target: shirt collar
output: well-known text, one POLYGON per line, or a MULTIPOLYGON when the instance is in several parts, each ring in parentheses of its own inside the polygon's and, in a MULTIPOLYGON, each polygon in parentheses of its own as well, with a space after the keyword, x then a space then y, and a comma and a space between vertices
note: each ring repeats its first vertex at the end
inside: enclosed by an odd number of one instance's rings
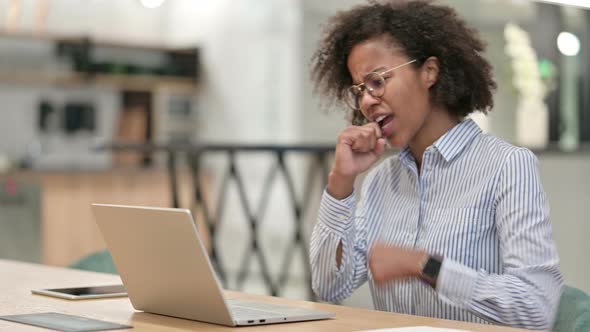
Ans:
POLYGON ((437 140, 433 145, 447 162, 451 161, 463 151, 474 138, 482 132, 479 126, 471 119, 466 119, 455 126, 437 140))
POLYGON ((402 162, 407 165, 408 164, 410 164, 414 162, 414 158, 409 147, 410 146, 407 146, 401 150, 400 153, 399 157, 402 162))
MULTIPOLYGON (((482 132, 478 125, 471 119, 466 119, 455 126, 433 143, 434 148, 436 148, 443 158, 448 162, 452 160, 463 151, 466 146, 478 135, 482 132)), ((400 151, 400 160, 405 163, 409 163, 415 161, 411 153, 409 145, 400 151)))

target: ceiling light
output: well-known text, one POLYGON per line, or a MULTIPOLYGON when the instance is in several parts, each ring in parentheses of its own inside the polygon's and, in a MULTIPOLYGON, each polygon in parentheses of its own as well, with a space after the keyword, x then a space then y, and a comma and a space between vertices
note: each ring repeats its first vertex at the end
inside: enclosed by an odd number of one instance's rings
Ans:
POLYGON ((580 50, 580 42, 579 38, 575 35, 571 33, 567 32, 561 32, 558 36, 557 41, 557 45, 559 50, 563 55, 570 56, 574 56, 578 54, 580 50))
POLYGON ((140 0, 140 3, 146 8, 150 9, 154 9, 159 7, 166 1, 164 0, 140 0))

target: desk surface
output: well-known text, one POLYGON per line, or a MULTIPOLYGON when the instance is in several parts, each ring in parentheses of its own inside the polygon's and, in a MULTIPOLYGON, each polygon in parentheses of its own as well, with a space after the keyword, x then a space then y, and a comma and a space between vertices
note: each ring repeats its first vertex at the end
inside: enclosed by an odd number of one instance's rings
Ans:
MULTIPOLYGON (((256 300, 335 312, 337 318, 328 320, 274 325, 232 328, 134 311, 127 298, 77 301, 71 301, 31 294, 30 289, 81 286, 120 283, 121 281, 118 276, 3 260, 0 260, 0 315, 20 314, 36 312, 58 312, 77 315, 135 326, 129 331, 136 332, 159 331, 191 331, 196 330, 245 332, 262 330, 269 331, 348 331, 409 326, 428 326, 461 329, 472 331, 524 331, 516 329, 487 325, 483 325, 375 311, 349 307, 257 295, 251 295, 227 291, 228 296, 254 299, 256 300)), ((0 320, 0 331, 49 331, 44 329, 0 320)))

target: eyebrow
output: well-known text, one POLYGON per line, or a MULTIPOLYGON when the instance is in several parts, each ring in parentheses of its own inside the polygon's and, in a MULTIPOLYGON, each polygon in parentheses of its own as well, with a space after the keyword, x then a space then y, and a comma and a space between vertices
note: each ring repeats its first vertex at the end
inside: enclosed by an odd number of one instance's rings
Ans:
MULTIPOLYGON (((363 80, 368 74, 373 73, 379 73, 384 71, 388 69, 387 68, 383 66, 382 66, 375 68, 364 75, 363 76, 363 80)), ((362 83, 364 83, 364 81, 357 83, 353 80, 352 85, 358 85, 362 83)))

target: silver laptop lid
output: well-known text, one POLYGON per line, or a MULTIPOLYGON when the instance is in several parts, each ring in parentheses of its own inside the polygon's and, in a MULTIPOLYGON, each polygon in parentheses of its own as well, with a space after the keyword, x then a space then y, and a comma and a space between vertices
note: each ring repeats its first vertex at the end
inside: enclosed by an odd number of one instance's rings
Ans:
POLYGON ((134 309, 154 313, 232 326, 236 324, 229 310, 217 277, 214 272, 189 210, 100 204, 92 204, 92 211, 124 284, 134 309))

